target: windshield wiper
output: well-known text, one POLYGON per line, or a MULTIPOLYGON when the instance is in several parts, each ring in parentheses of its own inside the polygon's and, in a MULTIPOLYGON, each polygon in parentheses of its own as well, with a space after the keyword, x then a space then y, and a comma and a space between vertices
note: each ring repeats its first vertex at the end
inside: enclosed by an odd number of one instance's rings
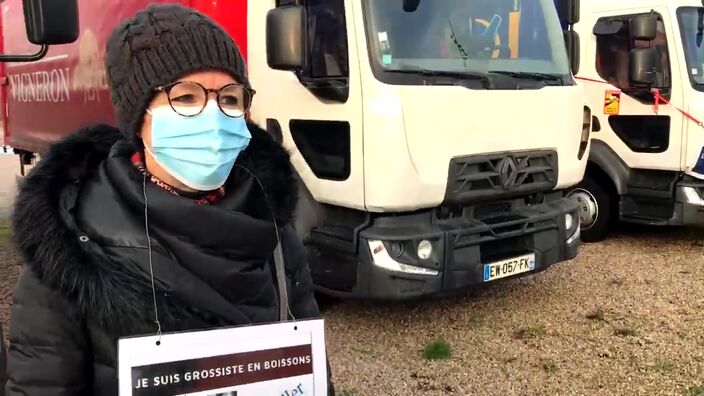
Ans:
POLYGON ((491 78, 486 74, 473 72, 455 71, 435 70, 419 68, 406 68, 402 69, 390 69, 386 71, 390 72, 410 74, 414 74, 422 76, 435 77, 447 77, 456 79, 473 80, 488 80, 491 78))
POLYGON ((563 78, 561 75, 544 73, 530 72, 499 71, 490 71, 489 74, 499 74, 515 78, 532 80, 539 81, 558 81, 562 82, 563 78))
MULTIPOLYGON (((485 73, 481 73, 466 71, 457 71, 435 70, 420 68, 412 68, 392 69, 386 70, 389 72, 398 73, 411 74, 423 77, 433 77, 446 78, 450 79, 451 85, 463 86, 467 84, 468 81, 479 81, 484 89, 495 89, 495 85, 492 77, 485 73)), ((447 85, 439 82, 434 82, 434 84, 440 84, 447 85)))

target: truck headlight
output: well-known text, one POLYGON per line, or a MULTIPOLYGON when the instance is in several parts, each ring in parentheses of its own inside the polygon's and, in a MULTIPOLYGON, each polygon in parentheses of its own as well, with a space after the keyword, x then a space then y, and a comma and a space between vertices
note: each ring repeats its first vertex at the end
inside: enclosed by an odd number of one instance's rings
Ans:
MULTIPOLYGON (((439 275, 439 271, 435 269, 420 267, 399 262, 390 256, 382 241, 376 240, 367 241, 372 254, 373 264, 380 268, 387 270, 396 272, 416 275, 435 276, 439 275)), ((424 241, 420 243, 426 248, 428 247, 423 242, 431 243, 427 241, 424 241)), ((422 254, 427 254, 426 250, 424 249, 422 254)), ((430 254, 432 254, 432 244, 430 250, 430 254)))

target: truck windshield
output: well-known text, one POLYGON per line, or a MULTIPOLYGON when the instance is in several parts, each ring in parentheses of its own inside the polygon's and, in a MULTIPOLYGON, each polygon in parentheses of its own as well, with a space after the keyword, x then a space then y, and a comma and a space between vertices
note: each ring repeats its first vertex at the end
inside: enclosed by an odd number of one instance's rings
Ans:
POLYGON ((704 7, 680 7, 677 12, 680 29, 690 81, 696 90, 704 91, 704 7))
POLYGON ((414 0, 365 0, 365 13, 370 50, 375 69, 387 72, 421 73, 431 75, 466 73, 470 76, 500 74, 522 79, 531 79, 545 81, 551 76, 560 79, 571 76, 562 31, 553 0, 414 0))

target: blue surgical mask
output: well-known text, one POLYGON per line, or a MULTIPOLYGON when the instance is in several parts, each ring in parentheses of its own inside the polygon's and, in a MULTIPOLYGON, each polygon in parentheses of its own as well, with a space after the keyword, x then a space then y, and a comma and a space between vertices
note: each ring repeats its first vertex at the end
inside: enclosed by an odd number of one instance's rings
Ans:
POLYGON ((192 117, 185 117, 177 114, 169 105, 148 110, 152 117, 151 128, 152 145, 146 149, 160 166, 172 176, 185 185, 198 191, 209 191, 221 187, 226 181, 239 155, 249 144, 251 136, 244 117, 231 118, 221 112, 216 102, 211 100, 199 115, 192 117))

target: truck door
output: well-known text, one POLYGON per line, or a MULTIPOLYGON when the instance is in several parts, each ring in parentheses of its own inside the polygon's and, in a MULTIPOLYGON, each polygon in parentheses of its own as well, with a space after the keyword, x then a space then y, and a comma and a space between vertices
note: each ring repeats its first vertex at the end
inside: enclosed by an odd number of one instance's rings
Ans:
MULTIPOLYGON (((650 88, 631 84, 629 77, 629 53, 632 49, 653 47, 657 50, 658 58, 656 62, 656 84, 651 88, 657 88, 667 100, 679 106, 683 103, 683 92, 680 86, 672 81, 680 81, 678 57, 673 55, 676 47, 669 41, 675 34, 666 9, 653 9, 657 17, 657 33, 654 40, 648 41, 631 39, 628 23, 633 17, 651 12, 650 6, 641 12, 631 12, 617 15, 599 16, 594 25, 593 31, 595 38, 588 50, 595 54, 595 72, 608 84, 587 82, 586 94, 590 103, 597 107, 593 112, 598 118, 601 130, 592 136, 603 141, 616 152, 629 167, 658 170, 680 171, 683 139, 683 116, 672 106, 667 106, 661 103, 656 114, 654 96, 650 88)), ((592 65, 584 65, 586 69, 592 65)))
MULTIPOLYGON (((271 8, 270 2, 255 0, 249 2, 248 19, 249 67, 251 83, 257 91, 252 112, 256 121, 282 140, 284 146, 292 152, 291 159, 303 181, 318 202, 334 204, 354 202, 355 208, 364 209, 364 202, 362 139, 362 102, 353 13, 350 0, 305 0, 297 2, 305 8, 307 59, 304 69, 295 72, 274 70, 268 66, 266 57, 265 28, 266 14, 271 8)), ((276 7, 287 7, 292 1, 277 0, 276 7)))

